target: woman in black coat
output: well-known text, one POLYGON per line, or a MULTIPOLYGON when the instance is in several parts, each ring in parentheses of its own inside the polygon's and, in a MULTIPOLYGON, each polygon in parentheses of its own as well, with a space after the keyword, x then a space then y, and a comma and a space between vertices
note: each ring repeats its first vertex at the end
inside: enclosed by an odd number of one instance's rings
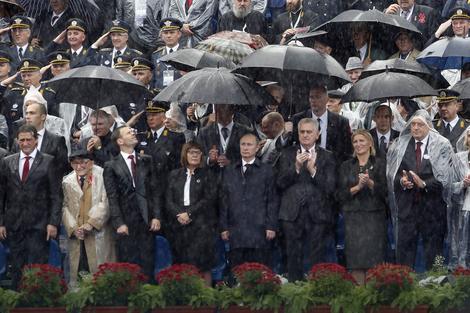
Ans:
POLYGON ((365 272, 370 268, 384 261, 386 245, 386 170, 385 163, 379 158, 374 157, 375 153, 373 140, 370 134, 365 130, 356 130, 352 136, 352 140, 354 151, 354 158, 346 161, 340 166, 339 177, 338 198, 341 204, 345 225, 345 251, 347 267, 359 283, 363 283, 365 278, 365 272))
POLYGON ((169 230, 167 236, 171 246, 173 255, 173 263, 185 263, 195 265, 202 271, 207 282, 211 283, 211 270, 215 263, 215 241, 217 234, 216 228, 217 220, 215 205, 216 191, 216 183, 208 168, 203 168, 202 148, 198 144, 190 142, 182 146, 181 161, 183 167, 172 171, 169 176, 166 194, 166 213, 169 230))

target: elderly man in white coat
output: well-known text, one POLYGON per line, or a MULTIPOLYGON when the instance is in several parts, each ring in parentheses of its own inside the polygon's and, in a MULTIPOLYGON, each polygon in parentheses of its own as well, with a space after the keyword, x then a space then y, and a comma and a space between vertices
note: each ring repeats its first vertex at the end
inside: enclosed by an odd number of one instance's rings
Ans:
POLYGON ((70 268, 70 286, 76 286, 78 272, 85 271, 92 273, 96 272, 100 264, 115 261, 115 253, 112 227, 108 222, 110 214, 103 178, 103 169, 93 163, 92 156, 85 150, 73 151, 70 157, 70 162, 74 170, 64 178, 62 184, 64 196, 62 220, 67 233, 70 268))

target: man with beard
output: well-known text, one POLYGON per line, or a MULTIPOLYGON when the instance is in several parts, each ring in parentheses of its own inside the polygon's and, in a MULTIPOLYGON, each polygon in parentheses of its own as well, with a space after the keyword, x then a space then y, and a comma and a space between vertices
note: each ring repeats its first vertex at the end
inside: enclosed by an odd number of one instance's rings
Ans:
POLYGON ((320 20, 318 15, 312 11, 303 8, 301 0, 286 0, 286 12, 278 16, 275 20, 273 24, 273 34, 275 35, 274 42, 283 44, 286 42, 302 28, 309 27, 313 29, 320 24, 320 20))
POLYGON ((252 0, 234 0, 232 10, 224 14, 221 18, 219 22, 219 27, 218 31, 239 31, 246 32, 252 34, 259 34, 264 37, 267 31, 267 25, 263 14, 257 11, 253 10, 252 0))

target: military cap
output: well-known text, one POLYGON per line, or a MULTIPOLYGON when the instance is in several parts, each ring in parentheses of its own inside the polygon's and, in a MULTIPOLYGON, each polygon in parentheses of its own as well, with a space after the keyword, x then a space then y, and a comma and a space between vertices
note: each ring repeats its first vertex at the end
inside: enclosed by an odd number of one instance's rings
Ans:
POLYGON ((450 17, 452 20, 459 19, 470 19, 470 10, 466 7, 455 7, 450 13, 450 17))
POLYGON ((123 33, 128 33, 131 31, 131 27, 127 22, 120 20, 114 20, 110 29, 109 30, 110 33, 116 32, 123 33))
POLYGON ((11 61, 11 57, 7 52, 0 50, 0 63, 10 63, 11 61))
POLYGON ((20 15, 15 15, 17 16, 13 16, 10 21, 10 25, 12 29, 17 28, 31 28, 32 26, 32 22, 28 17, 20 15))
POLYGON ((175 18, 171 18, 169 17, 161 20, 160 25, 160 27, 161 31, 170 30, 178 30, 182 28, 183 27, 183 23, 179 20, 175 18))
POLYGON ((114 68, 119 69, 130 67, 132 65, 131 62, 131 56, 123 54, 124 55, 117 56, 113 59, 114 63, 114 68))
POLYGON ((21 61, 18 67, 18 71, 21 72, 30 72, 39 71, 43 65, 38 61, 33 59, 30 59, 26 58, 21 61))
POLYGON ((53 65, 58 64, 65 64, 70 62, 71 58, 70 54, 66 52, 62 51, 56 51, 51 53, 47 56, 48 58, 49 63, 53 65))
POLYGON ((329 98, 338 99, 342 99, 342 98, 345 94, 346 93, 340 90, 336 89, 334 90, 328 90, 328 96, 329 98))
POLYGON ((438 95, 437 97, 438 103, 444 103, 456 100, 459 98, 460 95, 461 94, 456 91, 449 89, 442 89, 438 90, 438 95))
POLYGON ((67 30, 78 30, 83 32, 86 33, 86 25, 84 21, 78 18, 72 18, 67 21, 67 30))
POLYGON ((133 58, 131 62, 132 68, 133 71, 138 70, 152 70, 154 69, 154 65, 152 62, 145 58, 139 57, 135 57, 137 58, 133 58))
POLYGON ((152 100, 148 100, 147 103, 146 110, 145 108, 146 113, 164 113, 169 110, 169 103, 163 102, 155 102, 152 100))

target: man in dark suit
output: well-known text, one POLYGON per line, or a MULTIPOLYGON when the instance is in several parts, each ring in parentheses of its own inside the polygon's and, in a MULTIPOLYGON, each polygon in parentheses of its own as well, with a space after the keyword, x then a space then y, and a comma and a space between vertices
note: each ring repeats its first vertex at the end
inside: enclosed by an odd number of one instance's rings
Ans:
POLYGON ((470 124, 468 121, 460 117, 457 113, 459 109, 458 102, 459 93, 450 89, 441 89, 437 98, 438 102, 439 114, 440 118, 433 121, 434 128, 443 136, 448 139, 451 143, 455 152, 456 150, 456 143, 460 136, 467 128, 470 124))
POLYGON ((21 61, 26 58, 31 59, 38 61, 42 64, 46 64, 46 60, 44 52, 41 48, 36 48, 29 44, 31 33, 32 22, 28 17, 22 16, 17 15, 12 18, 10 24, 11 30, 11 34, 13 45, 6 49, 11 57, 11 66, 14 72, 16 71, 21 61))
POLYGON ((415 261, 416 249, 419 236, 421 236, 424 244, 424 254, 426 269, 430 269, 437 255, 442 255, 444 239, 446 232, 447 224, 446 205, 444 192, 450 182, 449 168, 451 165, 452 149, 449 141, 434 131, 429 131, 433 128, 428 112, 419 109, 410 120, 410 135, 400 136, 394 149, 399 149, 398 156, 402 155, 402 159, 391 160, 400 166, 396 170, 391 168, 393 164, 389 162, 389 169, 392 173, 396 205, 395 224, 397 236, 396 241, 396 251, 397 263, 403 264, 413 267, 415 261))
POLYGON ((40 46, 44 48, 49 45, 51 41, 65 29, 68 20, 74 16, 71 10, 68 5, 68 0, 49 0, 49 9, 45 10, 42 14, 37 17, 37 22, 34 26, 32 31, 33 35, 33 40, 37 41, 40 46))
POLYGON ((56 167, 52 156, 39 152, 37 148, 38 135, 36 129, 31 125, 22 125, 19 130, 17 136, 20 151, 3 159, 1 163, 0 180, 0 240, 6 240, 10 248, 12 272, 12 286, 17 289, 21 276, 21 271, 24 265, 34 263, 47 263, 49 254, 48 241, 57 236, 57 229, 61 221, 62 195, 60 180, 55 171, 56 167))
POLYGON ((156 178, 153 170, 152 157, 145 155, 137 154, 134 149, 138 142, 136 135, 130 127, 124 126, 116 128, 112 136, 112 141, 119 146, 121 153, 105 164, 103 177, 111 214, 110 221, 117 233, 117 257, 119 262, 126 262, 138 264, 142 267, 142 271, 150 278, 153 277, 154 261, 154 232, 160 230, 160 210, 162 190, 156 189, 156 178))
POLYGON ((322 148, 333 152, 336 157, 338 164, 340 164, 352 155, 351 133, 348 119, 327 110, 327 104, 329 99, 327 89, 323 86, 315 86, 310 89, 309 96, 310 109, 293 116, 294 132, 293 130, 294 141, 298 143, 298 136, 297 125, 300 120, 304 118, 314 118, 319 124, 320 136, 318 144, 322 148))
POLYGON ((281 192, 281 202, 279 216, 286 243, 288 280, 294 281, 303 279, 304 250, 308 253, 305 257, 310 265, 326 261, 326 246, 325 242, 334 221, 334 213, 331 202, 335 189, 335 159, 332 153, 320 147, 317 142, 319 135, 317 119, 303 118, 298 122, 298 130, 299 144, 287 148, 283 151, 277 164, 278 176, 276 182, 278 188, 281 192), (303 244, 307 245, 305 250, 303 244))
POLYGON ((387 152, 390 145, 393 141, 395 139, 399 136, 399 132, 391 128, 393 117, 392 111, 390 107, 386 105, 380 105, 375 109, 373 119, 377 126, 369 131, 374 141, 374 146, 376 153, 376 157, 386 158, 387 152))
POLYGON ((240 152, 239 139, 245 134, 251 132, 248 128, 238 123, 233 121, 234 111, 233 106, 227 105, 221 105, 217 104, 215 107, 217 119, 216 124, 210 124, 201 129, 197 138, 198 143, 203 147, 204 153, 208 158, 208 162, 209 166, 213 166, 218 165, 220 168, 226 166, 233 162, 240 160, 240 152))
POLYGON ((219 224, 222 239, 230 242, 230 252, 229 256, 231 265, 233 267, 246 262, 257 262, 269 265, 269 245, 271 240, 275 238, 277 230, 279 202, 275 187, 275 182, 273 170, 269 164, 265 164, 255 158, 258 150, 258 138, 253 134, 244 134, 240 140, 240 149, 242 161, 230 165, 224 172, 221 193, 221 200, 219 224))

